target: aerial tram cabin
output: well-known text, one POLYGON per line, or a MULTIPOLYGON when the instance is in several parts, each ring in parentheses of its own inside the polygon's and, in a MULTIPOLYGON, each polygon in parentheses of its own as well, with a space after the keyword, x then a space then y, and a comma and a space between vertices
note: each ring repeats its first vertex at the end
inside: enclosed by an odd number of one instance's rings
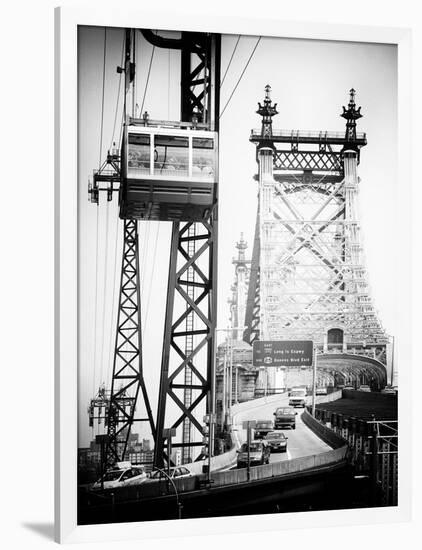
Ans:
POLYGON ((179 221, 200 221, 207 218, 214 203, 215 186, 217 181, 217 133, 207 130, 204 125, 190 123, 150 121, 145 117, 141 119, 129 118, 124 128, 121 162, 120 217, 126 219, 162 220, 179 221))

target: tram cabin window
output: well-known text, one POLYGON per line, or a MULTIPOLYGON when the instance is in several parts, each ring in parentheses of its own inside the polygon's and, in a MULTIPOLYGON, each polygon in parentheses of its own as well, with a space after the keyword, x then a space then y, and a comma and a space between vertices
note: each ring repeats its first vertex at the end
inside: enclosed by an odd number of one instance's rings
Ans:
POLYGON ((128 150, 128 168, 129 176, 134 177, 143 174, 150 175, 150 136, 142 134, 134 134, 130 133, 128 140, 129 145, 128 150))
POLYGON ((212 132, 178 129, 170 130, 166 128, 143 128, 141 132, 136 128, 129 126, 127 136, 127 177, 131 179, 164 179, 171 182, 172 178, 178 181, 195 181, 214 182, 216 175, 216 134, 212 132))
POLYGON ((154 135, 154 174, 159 175, 169 175, 189 177, 189 141, 187 137, 163 135, 154 135))
POLYGON ((210 138, 200 138, 192 137, 192 144, 193 151, 192 158, 192 177, 212 177, 214 174, 214 164, 215 160, 214 153, 214 140, 210 138))

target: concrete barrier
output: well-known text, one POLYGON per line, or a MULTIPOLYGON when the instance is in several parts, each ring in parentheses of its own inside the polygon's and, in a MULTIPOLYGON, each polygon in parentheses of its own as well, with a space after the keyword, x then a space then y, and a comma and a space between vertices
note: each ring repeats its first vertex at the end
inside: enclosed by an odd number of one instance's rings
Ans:
POLYGON ((301 417, 303 422, 309 428, 325 442, 329 445, 336 449, 348 444, 347 440, 342 437, 326 426, 317 420, 306 410, 305 410, 301 417))
MULTIPOLYGON (((281 478, 289 474, 297 473, 314 470, 322 467, 333 466, 346 459, 348 450, 348 445, 344 443, 341 447, 322 453, 266 465, 251 467, 250 472, 250 480, 254 481, 272 478, 276 477, 281 478)), ((241 469, 230 470, 223 472, 214 472, 212 476, 213 483, 212 487, 242 483, 247 481, 247 471, 245 467, 241 469)))

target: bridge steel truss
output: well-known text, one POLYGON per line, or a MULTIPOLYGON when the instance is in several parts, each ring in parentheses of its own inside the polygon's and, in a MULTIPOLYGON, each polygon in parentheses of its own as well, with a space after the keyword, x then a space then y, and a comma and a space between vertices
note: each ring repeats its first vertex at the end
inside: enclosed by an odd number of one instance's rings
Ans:
MULTIPOLYGON (((199 454, 212 453, 213 427, 208 428, 202 421, 205 414, 214 415, 215 332, 217 309, 216 305, 217 253, 218 185, 215 185, 213 207, 205 219, 182 222, 173 222, 168 283, 168 287, 155 441, 154 460, 155 467, 162 467, 171 461, 171 457, 167 456, 168 434, 172 432, 171 447, 182 449, 182 462, 186 463, 197 458, 196 451, 208 443, 208 450, 200 449, 199 454)), ((180 40, 160 39, 160 43, 156 42, 156 36, 143 33, 153 44, 181 50, 181 120, 197 120, 208 129, 217 132, 219 127, 218 117, 219 109, 221 35, 215 34, 182 32, 180 40)))
POLYGON ((113 372, 107 420, 108 428, 108 438, 105 462, 107 468, 112 467, 116 461, 124 460, 128 444, 131 428, 135 422, 148 422, 153 436, 155 436, 155 428, 150 404, 143 375, 140 289, 139 252, 137 220, 124 220, 123 253, 122 260, 120 290, 113 368, 113 372), (146 411, 146 418, 136 418, 135 413, 138 402, 138 397, 140 390, 146 411), (129 408, 123 397, 131 395, 129 408))
MULTIPOLYGON (((216 307, 218 188, 215 184, 213 206, 204 218, 173 223, 170 256, 167 300, 157 417, 155 425, 143 376, 139 266, 138 221, 132 217, 124 220, 123 256, 112 384, 111 389, 101 401, 92 400, 89 411, 91 423, 102 415, 107 429, 105 468, 125 458, 131 426, 137 421, 148 421, 155 442, 154 465, 160 467, 172 460, 167 455, 168 433, 175 433, 171 445, 183 449, 182 462, 192 459, 192 449, 204 445, 204 438, 209 437, 209 453, 213 434, 198 419, 202 413, 213 414, 213 384, 214 376, 216 307), (134 418, 137 405, 146 410, 146 418, 134 418), (169 397, 174 408, 169 414, 169 397), (170 415, 174 420, 168 425, 170 415)), ((181 124, 197 122, 198 128, 219 132, 220 64, 221 34, 182 32, 180 38, 167 38, 144 28, 141 32, 145 39, 156 47, 180 50, 181 70, 181 124)), ((105 192, 109 201, 122 184, 121 153, 114 148, 100 168, 94 172, 93 181, 88 188, 90 201, 98 205, 100 192, 105 192)), ((126 97, 135 76, 134 44, 136 39, 136 29, 125 29, 125 62, 117 71, 125 73, 125 121, 127 108, 126 97)))
POLYGON ((256 325, 257 307, 259 303, 259 340, 312 339, 321 351, 345 352, 367 355, 386 363, 386 349, 389 339, 380 323, 371 297, 363 255, 357 207, 359 180, 357 173, 361 147, 366 144, 366 134, 356 133, 356 120, 362 116, 356 107, 352 90, 348 107, 342 115, 347 121, 345 133, 327 132, 272 131, 271 117, 278 113, 272 104, 267 86, 265 100, 257 112, 263 117, 261 129, 252 131, 250 139, 257 147, 259 192, 256 235, 252 262, 246 321, 248 328, 244 334, 245 341, 252 343, 257 334, 256 325))

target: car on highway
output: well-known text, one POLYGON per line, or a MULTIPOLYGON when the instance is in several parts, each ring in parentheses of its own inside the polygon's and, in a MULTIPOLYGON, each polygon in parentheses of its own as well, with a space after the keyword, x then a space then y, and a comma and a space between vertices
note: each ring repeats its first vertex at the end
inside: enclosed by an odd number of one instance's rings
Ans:
POLYGON ((289 405, 294 407, 298 406, 299 407, 305 407, 306 405, 306 398, 307 392, 306 388, 302 387, 294 387, 290 390, 289 395, 289 405))
POLYGON ((360 385, 358 389, 358 391, 369 392, 371 392, 371 390, 369 385, 360 385))
POLYGON ((269 463, 270 456, 271 450, 269 446, 265 440, 253 440, 249 445, 249 454, 248 451, 248 444, 244 442, 237 452, 238 453, 237 460, 237 468, 242 468, 247 467, 248 463, 248 454, 249 456, 249 464, 252 466, 267 464, 269 463))
POLYGON ((129 466, 131 467, 116 468, 108 470, 103 476, 91 486, 91 490, 96 491, 104 489, 108 489, 117 488, 144 483, 148 478, 143 466, 129 466))
POLYGON ((169 472, 166 468, 162 470, 160 469, 154 470, 146 481, 145 483, 150 483, 156 481, 165 480, 169 478, 174 479, 179 479, 184 478, 193 477, 194 473, 193 475, 187 468, 182 466, 176 467, 171 467, 169 472))
POLYGON ((317 387, 315 391, 315 394, 318 395, 327 395, 327 387, 317 387))
POLYGON ((398 391, 391 386, 387 386, 381 390, 381 393, 384 394, 389 394, 396 395, 398 391))
POLYGON ((274 422, 274 428, 277 430, 282 428, 286 428, 296 429, 296 418, 297 413, 293 407, 278 407, 274 413, 273 413, 275 417, 274 422))
POLYGON ((280 431, 276 430, 271 432, 266 435, 265 440, 268 444, 272 452, 273 451, 287 452, 287 442, 288 438, 280 431))
POLYGON ((255 439, 261 439, 265 437, 268 433, 274 429, 274 425, 272 420, 257 420, 256 423, 254 430, 255 439))

